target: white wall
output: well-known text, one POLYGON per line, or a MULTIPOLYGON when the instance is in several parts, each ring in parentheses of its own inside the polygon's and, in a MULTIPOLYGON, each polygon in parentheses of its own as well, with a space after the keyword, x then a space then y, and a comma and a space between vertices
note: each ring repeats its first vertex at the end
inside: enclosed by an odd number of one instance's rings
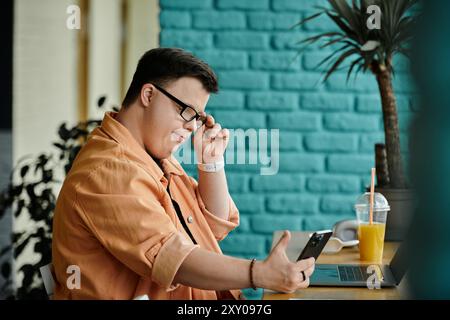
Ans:
POLYGON ((125 55, 125 67, 122 86, 122 97, 124 97, 130 84, 138 62, 141 56, 148 50, 159 46, 159 34, 160 30, 159 17, 159 0, 127 0, 128 10, 126 19, 127 25, 125 55))
MULTIPOLYGON (((35 155, 53 150, 52 142, 57 141, 57 129, 62 122, 66 121, 72 124, 77 122, 77 30, 69 30, 66 26, 66 20, 69 16, 66 12, 67 6, 78 3, 74 0, 16 0, 14 11, 14 29, 13 94, 13 164, 25 155, 35 155)), ((31 263, 37 262, 38 256, 34 255, 31 243, 21 256, 20 261, 16 261, 16 269, 25 261, 31 263)), ((14 231, 32 227, 25 216, 14 220, 14 231)), ((16 283, 20 283, 22 278, 16 277, 16 283)))
POLYGON ((130 83, 138 61, 144 52, 159 45, 159 0, 124 0, 127 7, 126 13, 122 18, 122 0, 91 0, 89 6, 89 57, 88 118, 102 118, 103 112, 97 108, 96 104, 99 96, 107 95, 107 104, 120 106, 127 89, 130 83), (123 25, 123 20, 127 22, 123 25))
MULTIPOLYGON (((78 0, 15 0, 14 42, 13 123, 13 163, 26 154, 35 154, 49 149, 56 136, 56 129, 62 121, 76 122, 78 117, 77 104, 77 30, 67 30, 66 25, 67 14, 66 9, 68 5, 77 4, 78 0)), ((159 10, 158 0, 128 0, 127 28, 124 39, 126 43, 125 50, 124 75, 121 75, 122 68, 121 45, 122 33, 121 0, 91 0, 89 4, 89 13, 88 92, 89 116, 101 117, 96 108, 96 103, 99 96, 107 94, 109 102, 119 105, 130 82, 140 56, 147 50, 158 46, 159 22, 158 18, 159 10)))
POLYGON ((51 144, 56 138, 56 130, 62 121, 76 122, 77 118, 77 67, 76 63, 77 53, 77 31, 66 29, 66 9, 68 5, 78 2, 73 0, 15 0, 14 37, 13 86, 13 159, 14 163, 24 155, 37 153, 51 149, 51 144))
POLYGON ((89 4, 89 51, 88 55, 89 65, 88 76, 89 80, 88 89, 88 118, 102 119, 103 115, 103 111, 99 110, 96 105, 97 101, 100 96, 106 95, 108 100, 108 104, 120 105, 121 96, 120 92, 121 70, 122 9, 122 2, 119 0, 91 0, 89 4))

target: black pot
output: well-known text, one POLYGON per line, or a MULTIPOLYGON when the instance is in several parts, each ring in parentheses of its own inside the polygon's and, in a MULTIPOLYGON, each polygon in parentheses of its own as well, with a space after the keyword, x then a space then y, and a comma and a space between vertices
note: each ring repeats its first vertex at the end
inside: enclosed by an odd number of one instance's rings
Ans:
POLYGON ((385 239, 387 241, 399 241, 403 240, 408 229, 415 209, 415 199, 413 190, 409 189, 399 189, 377 188, 374 190, 384 195, 389 203, 391 210, 388 212, 387 217, 385 239))

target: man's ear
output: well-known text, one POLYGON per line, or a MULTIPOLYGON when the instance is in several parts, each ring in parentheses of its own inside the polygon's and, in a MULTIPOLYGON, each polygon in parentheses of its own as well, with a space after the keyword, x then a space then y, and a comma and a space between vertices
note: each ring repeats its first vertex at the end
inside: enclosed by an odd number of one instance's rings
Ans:
POLYGON ((150 84, 145 84, 141 89, 140 95, 140 99, 143 106, 146 108, 150 106, 151 99, 153 98, 153 86, 150 84))

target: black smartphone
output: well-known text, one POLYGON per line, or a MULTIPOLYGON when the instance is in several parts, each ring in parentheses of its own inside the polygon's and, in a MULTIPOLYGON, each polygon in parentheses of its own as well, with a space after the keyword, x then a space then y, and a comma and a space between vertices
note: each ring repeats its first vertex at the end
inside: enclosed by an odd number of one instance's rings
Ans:
POLYGON ((307 259, 313 257, 317 260, 322 251, 332 234, 332 230, 324 230, 326 231, 322 231, 314 232, 313 234, 304 248, 297 260, 298 261, 303 259, 307 259))

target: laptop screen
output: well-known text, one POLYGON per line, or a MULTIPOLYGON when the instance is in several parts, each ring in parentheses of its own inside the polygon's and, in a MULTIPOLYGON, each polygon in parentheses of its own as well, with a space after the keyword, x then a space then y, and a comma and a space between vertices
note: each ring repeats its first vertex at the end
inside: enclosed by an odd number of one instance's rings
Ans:
POLYGON ((406 247, 407 247, 405 242, 402 242, 396 252, 389 265, 391 271, 395 279, 397 285, 400 283, 408 268, 408 257, 406 251, 406 247))

